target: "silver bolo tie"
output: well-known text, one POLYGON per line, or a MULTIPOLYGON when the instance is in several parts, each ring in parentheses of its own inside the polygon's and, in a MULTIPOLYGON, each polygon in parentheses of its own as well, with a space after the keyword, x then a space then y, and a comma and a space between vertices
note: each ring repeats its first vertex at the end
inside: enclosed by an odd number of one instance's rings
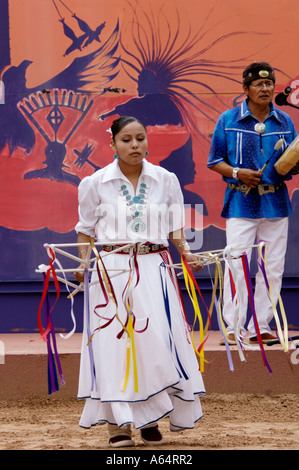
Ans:
MULTIPOLYGON (((276 144, 275 143, 274 149, 272 154, 264 164, 262 168, 258 171, 262 174, 264 170, 270 161, 275 155, 277 151, 281 148, 284 142, 284 140, 283 139, 279 139, 276 144)), ((256 125, 255 123, 254 129, 260 136, 260 143, 262 155, 264 156, 264 154, 262 144, 262 134, 265 132, 266 128, 265 124, 261 123, 257 123, 256 125)), ((245 196, 248 194, 251 189, 251 187, 249 187, 246 192, 245 196)))
POLYGON ((264 123, 260 123, 260 122, 255 124, 254 129, 260 136, 260 146, 262 154, 264 157, 264 153, 262 143, 262 134, 264 134, 266 127, 264 123))

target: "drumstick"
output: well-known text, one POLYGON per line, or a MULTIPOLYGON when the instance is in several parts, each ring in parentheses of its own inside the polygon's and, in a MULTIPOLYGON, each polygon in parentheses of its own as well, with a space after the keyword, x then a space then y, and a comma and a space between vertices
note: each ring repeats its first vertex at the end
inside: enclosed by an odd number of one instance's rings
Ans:
MULTIPOLYGON (((264 170, 270 161, 276 153, 276 151, 280 149, 282 146, 284 142, 284 140, 283 139, 279 139, 275 145, 274 148, 274 150, 271 156, 265 163, 261 169, 258 172, 262 174, 264 170)), ((246 192, 245 195, 246 196, 249 192, 251 188, 252 187, 249 187, 246 192)))

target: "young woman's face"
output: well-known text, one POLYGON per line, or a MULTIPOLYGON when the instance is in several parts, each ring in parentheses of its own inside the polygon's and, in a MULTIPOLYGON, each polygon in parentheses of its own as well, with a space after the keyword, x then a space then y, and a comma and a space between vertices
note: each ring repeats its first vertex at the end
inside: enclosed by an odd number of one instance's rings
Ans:
POLYGON ((146 132, 143 126, 139 123, 134 121, 130 123, 123 127, 119 133, 115 135, 114 141, 111 142, 111 146, 119 158, 119 163, 123 163, 129 165, 139 165, 142 161, 145 156, 147 149, 148 145, 147 136, 146 132))

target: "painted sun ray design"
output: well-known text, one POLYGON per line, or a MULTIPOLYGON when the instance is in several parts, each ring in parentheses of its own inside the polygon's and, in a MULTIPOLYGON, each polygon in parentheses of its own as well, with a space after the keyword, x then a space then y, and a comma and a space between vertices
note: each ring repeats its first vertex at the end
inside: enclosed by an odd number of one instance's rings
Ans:
MULTIPOLYGON (((244 64, 253 53, 231 60, 213 60, 203 57, 219 44, 231 38, 245 36, 252 34, 266 36, 267 32, 245 31, 233 31, 215 38, 209 44, 199 48, 206 38, 221 21, 205 29, 205 25, 212 15, 213 9, 209 11, 198 30, 193 34, 190 23, 185 33, 180 34, 182 23, 180 14, 176 10, 176 26, 169 21, 164 11, 164 4, 154 13, 149 6, 147 10, 140 10, 139 5, 128 1, 133 17, 128 26, 131 31, 121 30, 120 42, 122 50, 121 64, 127 76, 138 84, 142 75, 146 71, 152 73, 152 81, 156 80, 156 88, 162 94, 167 94, 180 112, 184 120, 196 134, 201 134, 187 107, 189 106, 212 122, 216 122, 219 111, 218 106, 227 108, 226 103, 213 87, 209 85, 209 78, 216 77, 223 79, 240 86, 240 80, 233 76, 239 76, 244 64), (129 34, 131 34, 134 48, 126 46, 126 42, 129 34), (206 99, 206 95, 215 97, 215 105, 206 99)), ((151 90, 155 89, 153 84, 151 90)))

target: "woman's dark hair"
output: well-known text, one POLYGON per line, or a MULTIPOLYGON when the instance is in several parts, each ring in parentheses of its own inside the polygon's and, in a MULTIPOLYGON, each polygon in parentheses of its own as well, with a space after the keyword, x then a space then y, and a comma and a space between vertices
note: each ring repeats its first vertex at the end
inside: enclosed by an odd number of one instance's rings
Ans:
POLYGON ((146 132, 146 128, 145 126, 141 121, 134 117, 130 116, 122 116, 112 122, 111 129, 113 141, 114 141, 116 135, 127 125, 133 122, 137 122, 143 126, 146 132))

